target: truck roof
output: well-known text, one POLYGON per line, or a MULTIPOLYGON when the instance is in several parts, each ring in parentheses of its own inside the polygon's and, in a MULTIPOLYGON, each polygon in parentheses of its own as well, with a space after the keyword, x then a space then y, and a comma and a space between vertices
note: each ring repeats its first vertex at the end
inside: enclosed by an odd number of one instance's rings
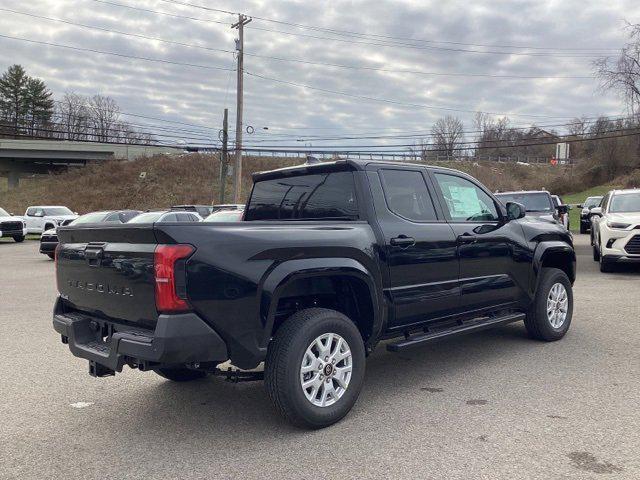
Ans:
POLYGON ((534 194, 543 193, 551 195, 549 191, 543 190, 521 190, 519 191, 512 191, 496 192, 495 195, 520 194, 534 194))
POLYGON ((415 162, 409 162, 389 161, 366 159, 341 159, 324 162, 312 163, 305 163, 298 165, 271 170, 269 171, 257 172, 252 175, 254 181, 280 177, 281 176, 287 176, 331 171, 350 170, 365 170, 368 165, 373 163, 377 164, 390 165, 396 167, 410 167, 434 168, 459 172, 454 169, 415 162))

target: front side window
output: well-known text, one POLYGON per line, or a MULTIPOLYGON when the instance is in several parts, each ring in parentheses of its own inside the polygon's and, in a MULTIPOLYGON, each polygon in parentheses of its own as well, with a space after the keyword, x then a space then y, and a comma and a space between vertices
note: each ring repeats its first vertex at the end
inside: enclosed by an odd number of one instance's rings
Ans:
POLYGON ((0 208, 0 216, 4 216, 6 217, 10 216, 8 212, 7 213, 5 209, 0 208))
POLYGON ((249 221, 264 220, 321 220, 325 219, 348 220, 358 219, 358 211, 353 173, 349 171, 292 176, 259 181, 255 184, 247 207, 245 220, 249 221))
POLYGON ((493 200, 489 195, 476 185, 470 181, 461 177, 447 174, 436 173, 435 177, 444 198, 445 204, 445 211, 449 214, 449 218, 453 221, 460 222, 474 222, 495 221, 499 220, 499 217, 496 206, 493 200))
POLYGON ((437 219, 433 203, 421 172, 417 171, 403 170, 389 170, 385 169, 380 171, 380 175, 382 180, 384 190, 384 194, 389 210, 398 215, 406 219, 419 222, 433 221, 437 219))
POLYGON ((72 211, 66 207, 54 207, 52 208, 48 208, 44 210, 44 214, 49 216, 62 215, 73 215, 72 211))
POLYGON ((634 193, 617 194, 612 197, 610 201, 610 206, 608 210, 611 213, 625 213, 640 212, 640 192, 634 193))
POLYGON ((599 205, 602 199, 602 197, 588 197, 583 206, 585 208, 589 209, 595 207, 599 205))

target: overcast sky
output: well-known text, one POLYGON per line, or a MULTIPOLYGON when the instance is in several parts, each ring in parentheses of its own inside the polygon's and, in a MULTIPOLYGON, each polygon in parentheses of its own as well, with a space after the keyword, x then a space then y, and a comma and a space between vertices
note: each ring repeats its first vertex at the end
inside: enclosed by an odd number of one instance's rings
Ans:
MULTIPOLYGON (((509 115, 513 125, 552 125, 577 116, 623 115, 623 103, 614 95, 598 91, 591 64, 597 56, 612 55, 626 42, 625 21, 640 23, 640 6, 637 0, 521 0, 465 1, 437 0, 303 1, 257 0, 235 1, 179 0, 195 4, 257 16, 245 29, 245 69, 248 74, 245 79, 245 125, 252 125, 258 133, 247 137, 246 142, 272 144, 279 135, 320 135, 411 132, 428 131, 436 119, 449 113, 463 119, 466 130, 473 130, 473 110, 509 115), (589 77, 585 78, 495 78, 476 75, 556 77, 589 77), (351 68, 295 62, 289 60, 345 65, 351 68), (316 91, 281 81, 314 87, 316 91)), ((101 31, 0 10, 0 35, 221 69, 138 60, 0 38, 0 70, 19 62, 32 75, 43 79, 59 99, 67 91, 89 95, 97 93, 114 97, 126 112, 220 128, 223 108, 228 106, 234 123, 235 103, 235 78, 233 54, 215 50, 234 50, 233 16, 159 0, 32 0, 28 2, 0 0, 0 8, 203 47, 197 48, 101 31), (184 16, 190 19, 125 8, 114 3, 184 16)), ((130 117, 131 122, 157 124, 161 122, 130 117)), ((359 139, 351 144, 373 143, 359 139)))

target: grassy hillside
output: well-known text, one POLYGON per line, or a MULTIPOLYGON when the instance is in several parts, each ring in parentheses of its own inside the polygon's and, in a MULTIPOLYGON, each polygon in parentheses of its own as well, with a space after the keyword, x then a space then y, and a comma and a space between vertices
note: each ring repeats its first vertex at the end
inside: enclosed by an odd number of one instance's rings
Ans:
MULTIPOLYGON (((63 205, 81 213, 103 209, 135 208, 144 210, 169 206, 173 204, 192 203, 210 204, 218 202, 219 182, 219 161, 216 155, 189 154, 181 156, 159 156, 131 161, 114 161, 73 170, 62 174, 21 179, 20 188, 10 191, 0 189, 0 206, 15 213, 21 213, 30 205, 44 204, 63 205), (141 172, 146 172, 145 177, 140 179, 141 172)), ((535 189, 546 188, 551 191, 567 192, 567 180, 572 177, 569 169, 544 165, 499 164, 494 162, 480 163, 457 161, 442 165, 462 170, 476 177, 493 190, 535 189)), ((243 194, 247 194, 251 187, 251 173, 303 163, 303 158, 246 157, 244 162, 243 177, 243 194)), ((231 199, 232 188, 230 178, 227 184, 227 202, 231 199)))

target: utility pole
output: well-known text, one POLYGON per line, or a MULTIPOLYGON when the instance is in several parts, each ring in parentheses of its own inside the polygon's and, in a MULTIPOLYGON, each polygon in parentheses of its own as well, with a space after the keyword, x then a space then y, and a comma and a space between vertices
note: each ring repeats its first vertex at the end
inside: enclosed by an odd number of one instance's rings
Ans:
POLYGON ((243 27, 251 21, 251 18, 239 13, 238 18, 238 22, 232 25, 231 28, 237 28, 239 32, 239 37, 236 44, 237 56, 237 95, 236 118, 236 134, 235 155, 234 178, 234 203, 239 203, 241 195, 242 163, 242 145, 243 115, 243 50, 244 44, 243 27))
POLYGON ((228 110, 226 107, 224 110, 223 122, 222 141, 221 162, 220 166, 219 195, 219 203, 224 205, 225 196, 226 178, 227 174, 228 160, 228 110))

